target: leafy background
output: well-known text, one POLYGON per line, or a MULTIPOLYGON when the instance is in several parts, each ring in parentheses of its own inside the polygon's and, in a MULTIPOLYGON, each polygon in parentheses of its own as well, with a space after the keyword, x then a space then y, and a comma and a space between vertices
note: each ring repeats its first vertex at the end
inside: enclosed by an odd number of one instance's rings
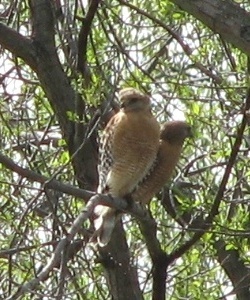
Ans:
POLYGON ((0 197, 0 294, 1 299, 129 299, 249 299, 249 175, 249 135, 248 54, 232 32, 233 45, 220 22, 221 15, 233 26, 242 20, 249 20, 249 1, 203 1, 204 11, 219 8, 213 18, 218 24, 216 32, 207 27, 211 23, 205 18, 202 23, 196 17, 195 4, 203 6, 200 0, 189 4, 185 12, 183 1, 91 1, 4 1, 0 2, 0 75, 0 142, 1 148, 0 197), (183 154, 172 180, 150 205, 152 223, 147 224, 128 214, 124 218, 124 231, 120 225, 121 235, 117 235, 107 251, 103 251, 88 243, 92 228, 89 221, 83 223, 71 244, 64 248, 58 263, 45 278, 40 278, 29 292, 22 288, 43 270, 59 243, 65 236, 87 200, 48 186, 24 174, 17 166, 44 176, 50 181, 54 179, 88 190, 95 190, 97 183, 97 155, 99 136, 104 125, 118 106, 116 92, 125 86, 133 86, 151 95, 154 113, 160 122, 175 119, 184 119, 193 126, 194 138, 185 143, 183 154), (14 167, 8 165, 6 158, 12 159, 14 167), (123 257, 128 264, 121 263, 117 257, 123 257), (129 287, 124 283, 129 277, 129 287))

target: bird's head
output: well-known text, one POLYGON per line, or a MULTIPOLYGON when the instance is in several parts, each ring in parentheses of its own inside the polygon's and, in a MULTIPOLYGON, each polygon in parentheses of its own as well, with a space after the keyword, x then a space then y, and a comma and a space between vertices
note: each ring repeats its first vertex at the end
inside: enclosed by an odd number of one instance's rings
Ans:
POLYGON ((161 130, 160 134, 160 138, 165 141, 167 141, 172 144, 175 144, 182 145, 185 139, 189 137, 192 137, 192 130, 190 125, 183 121, 170 121, 163 124, 161 130))
POLYGON ((132 111, 150 110, 151 108, 151 102, 149 97, 141 92, 134 88, 125 88, 119 91, 119 98, 121 103, 121 107, 125 112, 132 111))

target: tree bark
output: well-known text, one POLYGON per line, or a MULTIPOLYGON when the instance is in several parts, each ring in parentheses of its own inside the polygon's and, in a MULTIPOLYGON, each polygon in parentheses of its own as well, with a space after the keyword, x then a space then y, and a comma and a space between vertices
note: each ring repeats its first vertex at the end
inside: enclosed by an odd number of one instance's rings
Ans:
POLYGON ((108 245, 103 248, 99 248, 100 257, 99 261, 104 267, 107 280, 110 291, 112 296, 111 300, 142 300, 143 298, 142 293, 139 286, 137 270, 135 268, 131 263, 129 250, 121 220, 117 223, 112 235, 112 237, 108 245))
POLYGON ((238 249, 234 249, 226 250, 226 243, 221 239, 213 243, 216 250, 218 259, 219 262, 232 282, 234 289, 233 293, 236 295, 238 300, 246 300, 250 299, 250 273, 249 269, 244 264, 244 263, 240 257, 238 249))

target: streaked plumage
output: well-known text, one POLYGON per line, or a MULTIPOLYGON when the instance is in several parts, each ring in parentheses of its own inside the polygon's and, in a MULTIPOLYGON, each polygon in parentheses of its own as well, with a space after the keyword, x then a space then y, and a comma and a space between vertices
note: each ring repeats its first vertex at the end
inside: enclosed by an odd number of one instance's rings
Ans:
MULTIPOLYGON (((135 188, 139 181, 146 176, 156 158, 159 145, 160 130, 158 123, 151 113, 150 98, 133 88, 126 88, 120 91, 119 96, 121 103, 121 110, 114 116, 111 119, 105 128, 101 143, 100 156, 100 164, 98 169, 99 175, 99 182, 98 193, 108 193, 115 197, 123 197, 131 193, 135 188)), ((109 241, 116 219, 116 211, 112 208, 99 205, 96 207, 95 212, 99 217, 95 220, 96 235, 99 245, 103 246, 109 241)))

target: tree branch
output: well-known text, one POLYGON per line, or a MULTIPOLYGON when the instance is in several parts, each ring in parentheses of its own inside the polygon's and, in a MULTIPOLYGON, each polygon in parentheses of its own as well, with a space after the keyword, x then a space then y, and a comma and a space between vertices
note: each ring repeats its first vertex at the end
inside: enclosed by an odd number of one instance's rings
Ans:
POLYGON ((92 23, 100 2, 100 0, 91 0, 90 3, 87 14, 82 23, 82 26, 79 34, 78 43, 78 57, 77 68, 83 75, 85 79, 88 79, 86 75, 87 70, 87 43, 89 34, 90 34, 92 23))
POLYGON ((192 54, 193 50, 191 49, 187 43, 185 43, 181 36, 174 30, 172 28, 162 21, 152 16, 152 14, 141 9, 130 3, 123 0, 119 0, 120 3, 134 10, 138 13, 146 17, 152 21, 153 23, 158 25, 165 29, 179 44, 182 48, 184 52, 189 58, 193 63, 193 65, 197 68, 203 73, 214 80, 217 84, 221 84, 222 82, 222 78, 214 73, 203 65, 198 61, 193 59, 192 54))
POLYGON ((54 29, 54 18, 53 11, 52 2, 48 0, 31 0, 30 2, 29 0, 32 18, 33 24, 32 22, 33 28, 33 39, 41 45, 46 45, 46 48, 52 50, 52 52, 55 52, 54 29))
POLYGON ((206 232, 212 225, 213 221, 215 217, 219 212, 219 207, 225 191, 228 180, 231 174, 232 169, 234 165, 241 145, 244 131, 248 121, 249 116, 250 102, 250 89, 248 91, 243 112, 243 116, 241 124, 238 130, 236 138, 233 146, 231 152, 228 162, 223 175, 222 180, 219 187, 211 209, 208 216, 198 229, 198 230, 190 240, 171 253, 169 263, 171 263, 175 260, 180 257, 194 245, 206 232))
POLYGON ((69 145, 72 145, 69 141, 74 135, 72 122, 70 122, 68 116, 70 112, 74 113, 75 101, 75 91, 70 87, 69 81, 62 68, 56 52, 54 40, 54 21, 51 1, 45 0, 40 0, 36 1, 32 0, 28 3, 30 3, 32 14, 32 22, 34 39, 32 41, 23 37, 16 32, 1 24, 0 29, 0 44, 3 45, 16 56, 20 56, 36 73, 49 100, 52 107, 56 114, 60 124, 64 137, 69 145))
POLYGON ((249 13, 236 4, 231 1, 211 0, 197 0, 193 1, 179 0, 170 0, 185 11, 189 13, 206 25, 214 32, 220 34, 223 39, 228 42, 232 44, 250 56, 250 17, 249 13))
POLYGON ((129 248, 127 243, 125 231, 124 231, 121 220, 117 222, 117 223, 112 234, 111 240, 106 247, 100 247, 98 248, 100 256, 97 262, 101 263, 105 269, 105 274, 110 291, 112 296, 112 300, 126 300, 130 299, 143 300, 142 294, 138 280, 138 276, 136 268, 131 264, 131 258, 129 248))
POLYGON ((45 176, 39 174, 31 170, 18 166, 14 161, 0 153, 0 163, 10 170, 14 172, 19 174, 19 175, 32 181, 38 182, 44 185, 44 187, 55 190, 78 197, 85 200, 86 201, 92 197, 95 193, 93 192, 87 191, 83 189, 77 188, 69 184, 65 184, 60 182, 55 179, 51 179, 45 176))
POLYGON ((59 263, 62 257, 63 252, 65 248, 70 244, 75 236, 79 231, 84 221, 86 221, 93 213, 94 207, 100 203, 100 195, 96 195, 91 198, 86 207, 78 216, 73 223, 71 227, 68 232, 67 236, 59 242, 53 254, 48 262, 42 270, 37 276, 37 277, 33 279, 21 286, 15 294, 7 298, 13 300, 18 299, 22 295, 35 289, 40 282, 45 281, 49 277, 49 273, 53 270, 54 267, 58 266, 59 263))
POLYGON ((36 50, 33 44, 33 41, 23 36, 14 30, 5 25, 1 23, 0 24, 0 44, 5 48, 11 52, 16 56, 19 57, 25 61, 30 67, 34 69, 36 65, 36 50))
MULTIPOLYGON (((48 279, 50 273, 53 269, 59 265, 65 247, 70 246, 75 236, 81 229, 83 223, 89 218, 93 215, 93 212, 96 205, 107 205, 113 207, 117 209, 124 210, 128 209, 128 204, 126 200, 120 199, 114 199, 106 195, 98 195, 96 194, 89 200, 86 206, 74 221, 68 232, 67 236, 59 242, 53 254, 48 262, 39 274, 33 279, 21 286, 16 293, 12 296, 7 299, 12 300, 18 299, 22 295, 35 289, 39 283, 48 279)), ((116 260, 115 258, 118 255, 112 256, 113 263, 117 263, 117 268, 111 267, 113 278, 114 274, 113 270, 122 270, 120 264, 123 260, 123 266, 128 268, 128 272, 126 278, 130 277, 129 278, 131 286, 132 288, 134 285, 134 280, 131 280, 130 276, 137 278, 134 273, 135 269, 131 274, 132 269, 129 263, 130 262, 125 259, 129 258, 129 254, 124 256, 124 242, 126 246, 126 240, 124 235, 124 239, 122 244, 120 244, 122 256, 118 256, 116 260)), ((147 218, 148 216, 146 211, 142 209, 140 205, 135 204, 131 207, 133 208, 129 207, 129 211, 136 216, 140 218, 147 218)), ((108 248, 104 249, 100 249, 101 254, 110 255, 110 251, 106 252, 108 248)), ((121 241, 121 234, 116 238, 112 240, 116 243, 116 251, 117 249, 117 240, 121 241)), ((124 280, 124 276, 119 276, 120 279, 124 280)), ((117 287, 118 289, 122 286, 117 283, 117 287)), ((105 265, 108 271, 107 264, 107 259, 105 265)), ((116 234, 120 231, 115 230, 116 234)), ((134 292, 138 295, 138 290, 137 292, 133 291, 134 292)), ((114 249, 113 245, 110 249, 114 249)), ((121 275, 124 275, 123 270, 121 275)), ((128 247, 126 247, 126 248, 128 252, 128 247)), ((137 299, 142 299, 141 297, 137 299)))
POLYGON ((245 266, 243 260, 240 258, 239 251, 235 249, 226 250, 226 243, 221 238, 214 243, 214 248, 216 249, 218 260, 220 264, 223 268, 230 279, 234 287, 233 293, 237 294, 237 299, 240 300, 250 299, 249 283, 250 279, 250 275, 249 268, 245 266))
POLYGON ((167 275, 166 271, 169 264, 169 259, 167 253, 162 250, 161 245, 157 238, 157 225, 153 217, 150 215, 150 219, 144 220, 138 220, 139 226, 142 234, 145 239, 146 243, 153 265, 153 295, 152 300, 165 300, 166 288, 166 279, 167 275))
MULTIPOLYGON (((60 182, 55 179, 51 179, 45 176, 39 174, 31 170, 18 166, 14 161, 0 153, 0 163, 10 170, 29 180, 41 183, 47 188, 52 189, 81 198, 86 202, 93 196, 97 193, 74 187, 69 184, 65 184, 60 182)), ((102 195, 101 200, 99 199, 100 204, 108 206, 113 207, 119 210, 128 212, 134 215, 139 218, 149 218, 148 212, 144 209, 137 203, 133 203, 132 205, 128 205, 127 201, 123 199, 119 198, 112 198, 108 195, 102 195)))

